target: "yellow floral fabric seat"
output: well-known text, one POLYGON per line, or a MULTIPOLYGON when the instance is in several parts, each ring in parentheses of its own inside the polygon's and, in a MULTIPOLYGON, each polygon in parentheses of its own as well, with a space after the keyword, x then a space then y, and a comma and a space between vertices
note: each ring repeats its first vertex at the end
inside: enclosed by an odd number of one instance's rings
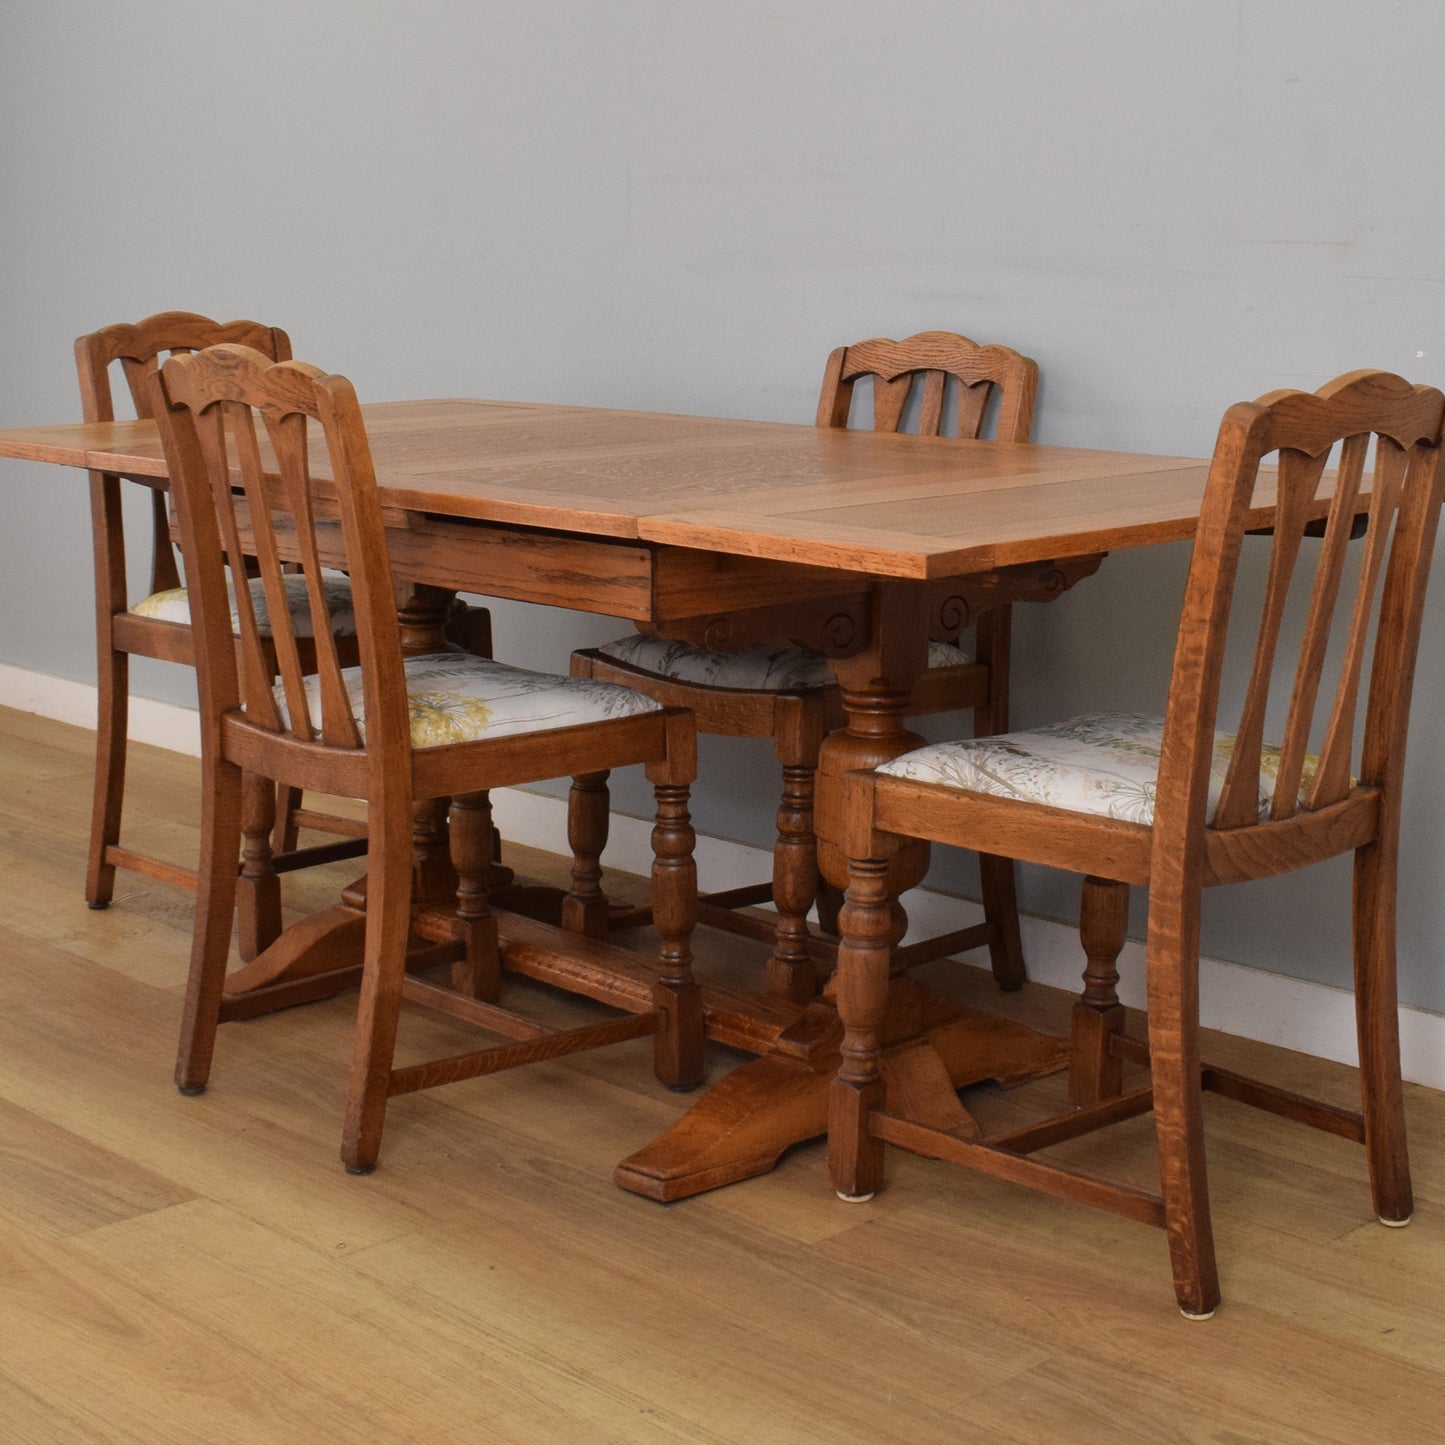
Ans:
MULTIPOLYGON (((448 652, 415 656, 404 661, 413 748, 425 748, 556 729, 661 710, 660 705, 637 691, 612 684, 535 672, 463 653, 448 652)), ((342 669, 341 676, 360 732, 365 739, 366 723, 361 667, 342 669)), ((307 702, 313 721, 319 725, 319 679, 306 679, 307 702)), ((287 706, 279 683, 274 691, 285 719, 287 706)))
MULTIPOLYGON (((876 769, 881 773, 1146 825, 1153 822, 1164 718, 1130 713, 1089 714, 1039 729, 930 745, 900 756, 876 769)), ((1212 823, 1235 742, 1233 734, 1215 732, 1206 820, 1212 823)), ((1261 816, 1268 810, 1273 797, 1279 762, 1279 745, 1264 744, 1258 796, 1261 816)), ((1319 760, 1311 755, 1306 758, 1299 796, 1303 803, 1319 760)))
MULTIPOLYGON (((636 634, 602 646, 599 651, 612 659, 679 682, 755 691, 782 692, 809 691, 834 685, 835 680, 823 654, 787 643, 766 644, 731 652, 712 652, 689 644, 636 634)), ((953 644, 934 642, 929 644, 929 668, 940 668, 970 663, 971 656, 953 644)))
MULTIPOLYGON (((334 637, 355 636, 357 631, 349 579, 340 572, 322 570, 322 585, 334 637)), ((189 625, 191 621, 188 590, 183 587, 154 593, 131 606, 129 612, 136 615, 189 625)), ((304 638, 313 636, 312 620, 306 592, 306 578, 299 574, 284 574, 282 580, 294 625, 295 635, 304 638)), ((261 579, 252 579, 249 586, 260 635, 268 638, 272 633, 269 608, 261 579)), ((232 603, 231 617, 233 633, 240 634, 240 622, 233 589, 228 588, 232 603)))

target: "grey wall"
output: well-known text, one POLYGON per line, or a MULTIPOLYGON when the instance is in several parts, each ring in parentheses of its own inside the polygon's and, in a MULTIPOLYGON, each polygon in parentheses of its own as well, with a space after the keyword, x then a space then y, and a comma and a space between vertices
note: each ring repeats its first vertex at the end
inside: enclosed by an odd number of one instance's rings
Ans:
MULTIPOLYGON (((907 7, 849 0, 692 4, 669 0, 255 0, 243 6, 204 0, 16 0, 0 13, 0 425, 76 417, 69 342, 78 333, 173 306, 284 324, 302 356, 351 374, 364 398, 469 394, 809 421, 824 355, 840 341, 940 326, 1019 346, 1043 364, 1039 440, 1202 455, 1228 402, 1368 364, 1445 382, 1445 207, 1440 197, 1445 8, 1430 0, 1362 6, 1337 0, 916 0, 907 7)), ((1108 701, 1158 702, 1187 549, 1118 556, 1072 596, 1020 618, 1018 718, 1028 722, 1108 701)), ((86 515, 81 474, 0 462, 0 662, 92 680, 86 515)), ((1407 1001, 1445 1010, 1441 751, 1445 751, 1445 588, 1436 588, 1415 715, 1401 961, 1407 1001)), ((1204 946, 1215 955, 1327 982, 1344 982, 1348 866, 1337 863, 1308 876, 1211 898, 1204 946)), ((767 842, 766 748, 711 747, 696 813, 707 830, 767 842)), ((504 605, 497 609, 500 653, 561 668, 572 645, 604 640, 612 623, 504 605)), ((1076 906, 1069 881, 1030 876, 1027 905, 1063 917, 1076 906)), ((184 701, 188 676, 159 668, 140 677, 141 692, 184 701)), ((945 859, 937 877, 966 887, 966 864, 945 859)))

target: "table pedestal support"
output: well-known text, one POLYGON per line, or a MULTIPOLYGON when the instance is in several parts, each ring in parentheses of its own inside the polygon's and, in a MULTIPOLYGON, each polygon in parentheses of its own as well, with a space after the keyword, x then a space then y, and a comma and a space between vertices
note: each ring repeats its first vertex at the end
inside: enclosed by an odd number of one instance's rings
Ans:
MULTIPOLYGON (((794 1030, 784 1031, 764 1056, 735 1070, 711 1090, 671 1129, 617 1166, 616 1183, 648 1198, 667 1202, 769 1172, 789 1146, 827 1132, 829 1090, 841 1060, 842 1027, 830 998, 811 1005, 794 1030)), ((958 1088, 988 1079, 1013 1082, 1060 1070, 1068 1063, 1068 1043, 1006 1020, 964 1009, 899 974, 892 981, 882 1036, 881 1069, 890 1109, 969 1139, 979 1137, 979 1128, 957 1097, 958 1088)), ((927 664, 929 594, 925 583, 889 582, 874 587, 868 644, 854 656, 831 663, 843 693, 848 726, 824 739, 814 797, 819 866, 826 880, 841 888, 848 882, 845 777, 851 769, 872 769, 925 741, 904 726, 912 685, 927 664)), ((902 937, 907 921, 897 895, 920 883, 928 867, 928 844, 910 840, 892 850, 885 875, 894 941, 902 937)))
MULTIPOLYGON (((770 1172, 789 1147, 827 1132, 829 1090, 840 1061, 841 1025, 831 1004, 813 1004, 798 1028, 799 1037, 811 1029, 814 1035, 805 1049, 798 1049, 785 1031, 770 1052, 737 1068, 717 1084, 670 1129, 617 1166, 614 1179, 623 1189, 665 1203, 770 1172)), ((905 979, 894 985, 895 1002, 942 1019, 885 1051, 881 1064, 891 1108, 968 1138, 978 1138, 979 1128, 957 1097, 957 1088, 991 1079, 1010 1083, 1055 1072, 1068 1064, 1068 1043, 1007 1020, 949 1004, 905 979)))

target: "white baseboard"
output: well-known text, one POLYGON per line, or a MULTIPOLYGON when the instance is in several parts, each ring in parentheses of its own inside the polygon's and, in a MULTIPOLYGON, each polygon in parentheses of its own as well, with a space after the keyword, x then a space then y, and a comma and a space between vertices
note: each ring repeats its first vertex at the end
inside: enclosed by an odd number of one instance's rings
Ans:
MULTIPOLYGON (((0 705, 93 730, 97 719, 97 688, 93 685, 55 677, 0 663, 0 705)), ((197 710, 134 696, 129 701, 128 734, 131 739, 193 756, 201 754, 197 710)))
MULTIPOLYGON (((1348 991, 1209 958, 1201 958, 1201 1018, 1206 1027, 1346 1063, 1356 1062, 1353 997, 1348 991)), ((0 704, 79 726, 95 727, 95 687, 0 664, 0 704)), ((495 814, 502 834, 521 844, 566 853, 566 804, 558 798, 521 789, 504 789, 494 793, 495 814)), ((1026 915, 1022 920, 1024 950, 1031 979, 1072 991, 1078 988, 1083 959, 1075 928, 1026 915)), ((1400 1008, 1403 1075, 1409 1081, 1445 1091, 1445 1016, 1417 1008, 1400 1008)), ((195 710, 136 697, 130 704, 130 737, 193 756, 200 752, 195 710)), ((772 858, 766 850, 700 835, 697 841, 698 866, 710 889, 732 888, 767 878, 772 858)), ((979 905, 927 890, 915 890, 907 899, 912 936, 926 937, 982 919, 979 905)), ((622 870, 646 874, 651 866, 650 821, 614 814, 607 859, 622 870)), ((1143 944, 1130 940, 1121 959, 1121 998, 1129 1006, 1143 1007, 1143 944)))

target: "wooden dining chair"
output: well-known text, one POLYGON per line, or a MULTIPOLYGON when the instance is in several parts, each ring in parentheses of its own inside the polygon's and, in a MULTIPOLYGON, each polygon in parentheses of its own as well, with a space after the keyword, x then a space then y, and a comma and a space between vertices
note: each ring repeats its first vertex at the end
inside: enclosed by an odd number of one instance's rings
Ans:
POLYGON ((203 844, 193 943, 176 1080, 186 1094, 206 1087, 222 1006, 235 896, 243 770, 289 786, 363 799, 367 808, 367 871, 360 1004, 341 1157, 353 1173, 375 1167, 388 1096, 652 1034, 656 1071, 667 1084, 684 1088, 701 1081, 704 1015, 688 952, 697 899, 686 801, 696 762, 691 717, 624 688, 531 672, 455 651, 404 658, 381 505, 360 409, 347 379, 231 344, 167 360, 155 383, 163 444, 177 491, 184 560, 192 589, 203 738, 203 844), (555 1032, 503 1009, 497 926, 486 899, 492 845, 485 791, 572 773, 586 773, 643 762, 658 796, 652 883, 661 953, 652 1009, 616 1020, 555 1032), (412 952, 411 962, 451 964, 450 989, 408 975, 415 803, 451 798, 450 849, 458 880, 453 942, 412 952), (402 995, 506 1035, 511 1042, 447 1059, 392 1067, 402 995), (361 666, 348 668, 329 629, 318 530, 324 524, 342 552, 351 583, 361 666), (269 651, 237 561, 254 554, 274 624, 269 651), (308 609, 301 617, 279 605, 288 582, 281 560, 290 540, 308 609), (324 444, 334 485, 313 489, 311 455, 324 444), (302 660, 303 620, 315 637, 313 671, 302 660), (227 571, 238 602, 240 633, 233 633, 227 571), (339 511, 339 534, 318 516, 339 511))
MULTIPOLYGON (((171 537, 165 480, 133 477, 128 489, 114 473, 90 473, 97 630, 98 717, 94 797, 85 895, 90 908, 106 908, 112 900, 117 867, 191 890, 196 887, 196 870, 120 845, 120 831, 125 789, 130 657, 134 655, 195 665, 188 592, 182 585, 171 537), (149 499, 150 571, 148 595, 132 603, 127 576, 125 494, 144 490, 149 499)), ((149 379, 164 358, 224 342, 244 343, 278 362, 290 359, 291 345, 285 331, 250 321, 219 322, 193 313, 167 311, 133 324, 113 325, 77 339, 75 353, 84 417, 88 423, 115 420, 110 371, 119 362, 138 418, 150 417, 149 379)), ((298 799, 285 797, 274 846, 248 847, 246 886, 258 893, 259 936, 245 940, 246 952, 253 954, 279 930, 279 896, 275 875, 304 862, 359 855, 366 848, 357 823, 323 813, 302 813, 299 822, 355 841, 298 853, 295 839, 298 799)), ((340 638, 343 655, 355 662, 355 630, 349 584, 337 573, 327 577, 328 630, 340 638)), ((257 794, 248 810, 248 833, 264 828, 275 809, 257 794)), ((288 584, 287 604, 304 611, 304 591, 288 584)), ((250 583, 254 601, 263 604, 258 583, 250 583)), ((303 639, 303 656, 311 654, 312 638, 303 639)), ((266 655, 272 651, 267 623, 266 655)))
POLYGON ((1202 1091, 1206 1089, 1365 1144, 1375 1211, 1384 1224, 1405 1224, 1413 1210, 1402 1106, 1395 973, 1395 890, 1406 730, 1425 588, 1441 504, 1440 446, 1445 395, 1386 373, 1363 371, 1340 377, 1314 394, 1283 390, 1230 408, 1219 430, 1187 581, 1165 716, 1097 714, 1029 732, 922 748, 848 780, 849 881, 836 988, 846 1039, 830 1102, 830 1161, 838 1193, 867 1199, 881 1184, 884 1144, 891 1143, 1167 1229, 1178 1305, 1189 1317, 1208 1317, 1220 1299, 1204 1166, 1202 1091), (991 1139, 967 1139, 909 1119, 885 1094, 879 1067, 879 1030, 887 1031, 889 956, 893 930, 882 860, 896 838, 935 840, 1083 873, 1082 936, 1088 961, 1072 1024, 1071 1113, 991 1139), (1346 852, 1354 856, 1353 953, 1363 1109, 1336 1109, 1200 1061, 1198 965, 1202 889, 1282 874, 1346 852), (1035 1152, 1153 1108, 1162 1188, 1157 1195, 1033 1158, 1035 1152), (1242 705, 1230 731, 1216 731, 1226 644, 1243 549, 1269 549, 1262 615, 1237 627, 1254 654, 1242 705), (1130 885, 1148 885, 1147 1040, 1126 1037, 1115 987, 1130 885), (1245 532, 1272 520, 1251 506, 1257 484, 1264 504, 1278 485, 1272 529, 1246 543, 1245 532), (1147 1065, 1148 1085, 1124 1092, 1123 1063, 1147 1065), (1283 624, 1291 598, 1307 606, 1300 639, 1283 624), (1361 548, 1348 547, 1358 513, 1367 515, 1361 548), (1260 476, 1260 459, 1277 452, 1278 477, 1260 476), (1319 516, 1327 517, 1321 541, 1301 541, 1319 516), (1354 747, 1363 688, 1363 737, 1354 747))
MULTIPOLYGON (((813 817, 814 779, 823 737, 845 723, 841 693, 822 654, 786 642, 721 653, 637 633, 601 647, 573 653, 572 674, 632 686, 667 704, 690 708, 702 733, 770 739, 783 774, 771 881, 703 898, 703 921, 771 943, 766 977, 769 994, 802 1003, 815 997, 820 983, 815 956, 833 951, 808 929, 808 913, 817 900, 824 927, 836 921, 836 901, 819 892, 813 817), (769 900, 776 910, 776 923, 732 911, 769 900)), ((872 429, 896 433, 909 425, 921 435, 978 438, 993 402, 997 441, 1028 442, 1038 379, 1037 363, 1006 346, 980 346, 962 335, 935 330, 897 341, 879 338, 835 349, 827 361, 816 420, 821 428, 847 428, 858 381, 872 378, 872 429)), ((1010 609, 1006 603, 983 612, 977 623, 974 658, 952 641, 930 642, 927 672, 916 682, 909 711, 915 715, 969 709, 979 736, 1007 728, 1010 609)), ((996 980, 1005 989, 1017 989, 1025 978, 1011 860, 988 856, 979 859, 986 923, 909 946, 913 964, 987 943, 996 980)), ((580 793, 572 833, 578 853, 599 852, 605 840, 606 796, 591 802, 580 793)), ((575 925, 599 934, 608 928, 607 904, 599 888, 575 925)))

